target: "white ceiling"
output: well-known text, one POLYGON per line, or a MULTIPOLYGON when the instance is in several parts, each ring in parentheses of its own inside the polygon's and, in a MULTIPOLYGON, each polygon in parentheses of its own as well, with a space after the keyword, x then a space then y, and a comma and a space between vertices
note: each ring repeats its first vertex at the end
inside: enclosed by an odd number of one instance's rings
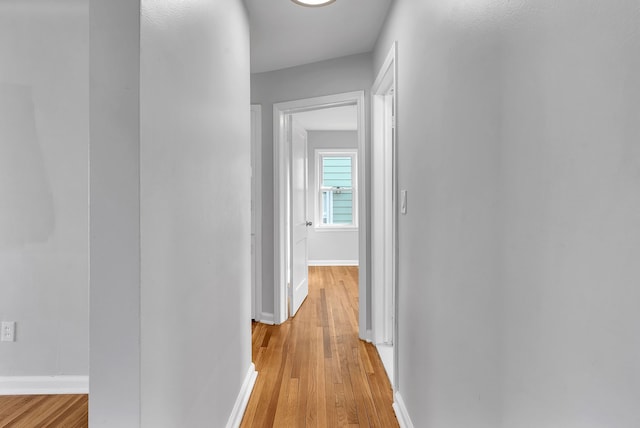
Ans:
POLYGON ((310 131, 317 130, 357 130, 357 105, 329 108, 299 113, 295 113, 293 116, 305 129, 310 131))
POLYGON ((250 16, 251 44, 251 69, 254 73, 274 70, 360 53, 372 51, 392 0, 337 0, 332 4, 322 7, 306 7, 298 5, 289 0, 244 0, 250 16))

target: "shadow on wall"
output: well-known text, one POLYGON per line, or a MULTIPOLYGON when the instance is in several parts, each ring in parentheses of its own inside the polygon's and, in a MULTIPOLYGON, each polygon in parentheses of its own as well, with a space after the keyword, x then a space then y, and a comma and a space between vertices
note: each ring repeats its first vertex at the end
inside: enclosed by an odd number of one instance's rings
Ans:
POLYGON ((55 224, 51 187, 45 171, 42 153, 38 140, 34 105, 31 90, 28 86, 10 84, 0 84, 0 250, 21 247, 25 245, 47 241, 52 234, 55 224))

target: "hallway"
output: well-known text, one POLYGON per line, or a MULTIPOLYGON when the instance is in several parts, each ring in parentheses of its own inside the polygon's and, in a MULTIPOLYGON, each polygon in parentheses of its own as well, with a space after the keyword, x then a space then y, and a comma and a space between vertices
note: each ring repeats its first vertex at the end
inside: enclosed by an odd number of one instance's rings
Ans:
POLYGON ((392 407, 392 391, 380 359, 374 346, 358 339, 358 267, 309 267, 309 294, 295 318, 277 327, 254 323, 252 332, 253 358, 259 375, 248 405, 241 427, 334 427, 349 426, 372 427, 391 427, 398 426, 392 407))

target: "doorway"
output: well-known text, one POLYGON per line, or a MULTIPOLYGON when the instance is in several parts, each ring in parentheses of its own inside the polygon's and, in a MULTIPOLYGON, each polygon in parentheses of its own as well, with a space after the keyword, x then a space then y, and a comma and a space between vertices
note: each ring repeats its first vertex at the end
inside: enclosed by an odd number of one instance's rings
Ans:
MULTIPOLYGON (((293 254, 294 229, 301 220, 298 215, 294 225, 294 174, 297 174, 292 163, 293 119, 296 114, 340 107, 354 106, 356 110, 357 124, 357 160, 359 167, 356 171, 360 190, 352 197, 357 198, 358 206, 366 207, 366 190, 365 136, 364 129, 365 118, 364 107, 364 91, 355 92, 319 97, 274 104, 274 206, 275 210, 274 257, 275 261, 274 294, 275 321, 280 324, 289 318, 294 284, 292 276, 296 262, 296 254, 293 254)), ((367 262, 366 253, 367 239, 365 231, 367 222, 365 208, 353 213, 355 221, 359 229, 358 240, 358 263, 360 267, 359 284, 359 336, 363 339, 367 338, 367 309, 366 270, 367 262)), ((319 220, 315 212, 311 217, 308 212, 304 223, 309 227, 319 220)), ((299 243, 299 233, 295 236, 299 243)), ((343 188, 342 193, 347 193, 343 188)))

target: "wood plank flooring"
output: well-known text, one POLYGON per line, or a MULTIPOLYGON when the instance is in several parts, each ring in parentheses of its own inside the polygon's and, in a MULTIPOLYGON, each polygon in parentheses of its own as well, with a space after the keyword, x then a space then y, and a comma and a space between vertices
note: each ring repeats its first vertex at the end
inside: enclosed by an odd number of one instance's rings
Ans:
POLYGON ((27 395, 23 396, 0 396, 0 428, 43 428, 47 427, 82 428, 88 427, 88 395, 27 395))
POLYGON ((358 339, 358 267, 309 267, 309 295, 294 318, 277 327, 254 323, 252 332, 253 356, 259 375, 240 428, 371 427, 393 428, 398 426, 392 407, 392 391, 381 361, 374 346, 358 339))
MULTIPOLYGON (((370 427, 394 428, 399 427, 392 408, 392 391, 377 351, 373 346, 358 339, 358 271, 356 267, 311 267, 309 273, 309 295, 294 318, 281 326, 270 326, 254 323, 252 332, 253 356, 259 375, 242 423, 241 428, 370 427)), ((43 427, 84 428, 88 426, 88 397, 84 395, 41 396, 0 396, 0 428, 38 428, 43 427)))

